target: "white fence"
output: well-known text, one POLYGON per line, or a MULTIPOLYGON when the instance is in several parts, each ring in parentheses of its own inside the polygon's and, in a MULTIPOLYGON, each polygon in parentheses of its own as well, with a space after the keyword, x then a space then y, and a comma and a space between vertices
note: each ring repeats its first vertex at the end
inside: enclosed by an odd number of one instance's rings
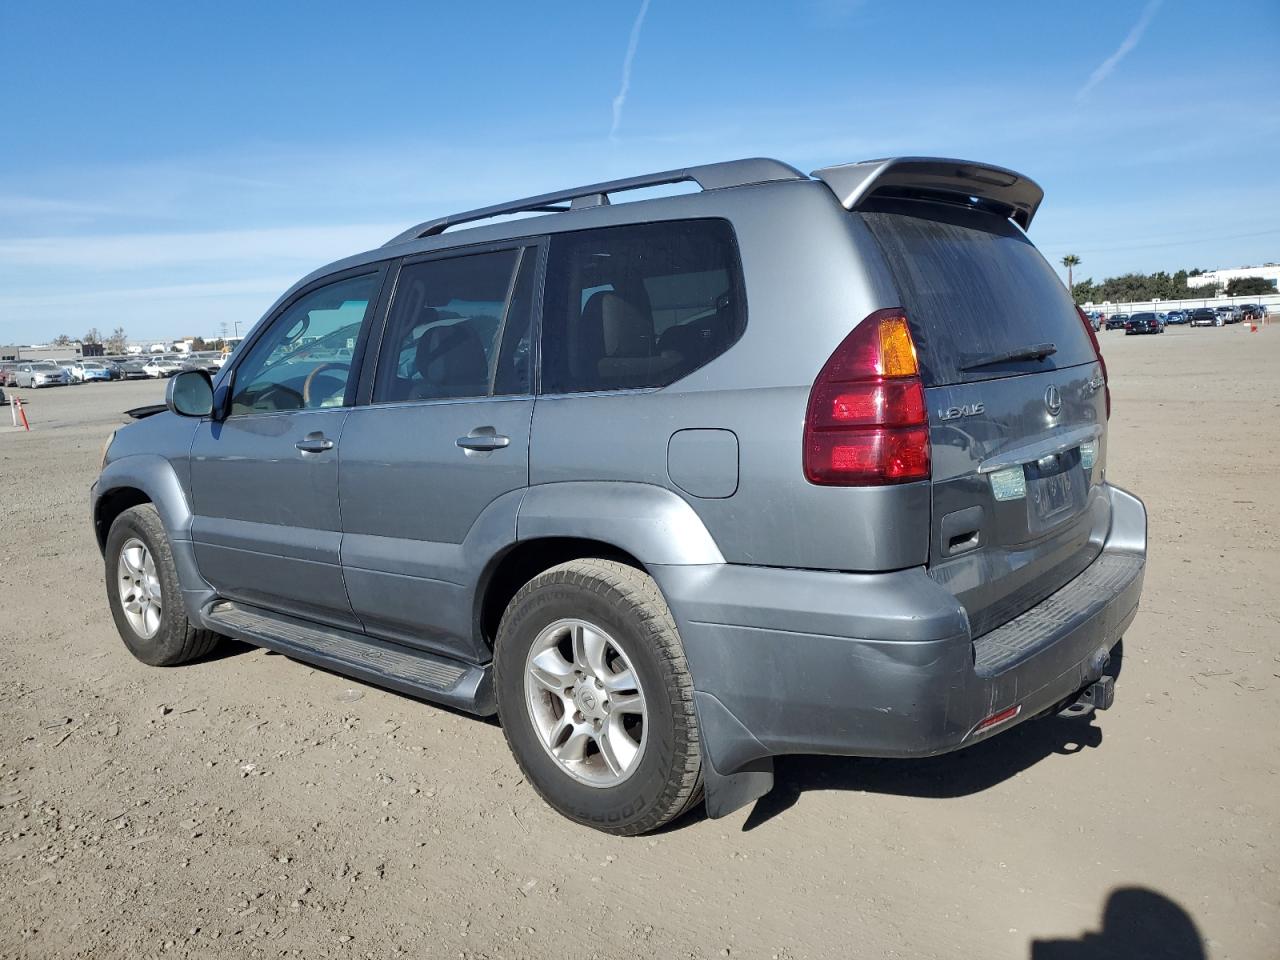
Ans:
POLYGON ((1089 311, 1097 310, 1108 316, 1116 313, 1153 312, 1166 312, 1174 310, 1185 310, 1201 307, 1229 306, 1247 303, 1258 303, 1267 306, 1269 316, 1276 317, 1280 312, 1280 293, 1265 295, 1241 296, 1228 297, 1223 296, 1195 299, 1142 301, 1134 302, 1092 302, 1081 304, 1082 309, 1089 311))

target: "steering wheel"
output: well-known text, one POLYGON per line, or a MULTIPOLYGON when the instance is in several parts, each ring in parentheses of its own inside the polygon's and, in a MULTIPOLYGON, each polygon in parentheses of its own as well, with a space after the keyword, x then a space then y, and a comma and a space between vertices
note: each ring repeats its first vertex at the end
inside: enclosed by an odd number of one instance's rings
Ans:
POLYGON ((302 395, 303 407, 311 407, 311 391, 313 383, 318 374, 325 370, 340 368, 350 372, 350 364, 335 362, 324 362, 315 367, 306 377, 303 384, 302 395))

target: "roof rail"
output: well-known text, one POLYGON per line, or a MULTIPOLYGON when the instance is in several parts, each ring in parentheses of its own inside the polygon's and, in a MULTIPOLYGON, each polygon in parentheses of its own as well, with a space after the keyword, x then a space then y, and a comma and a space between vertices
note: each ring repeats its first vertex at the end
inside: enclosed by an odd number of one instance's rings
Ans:
POLYGON ((826 183, 845 208, 852 210, 872 196, 940 197, 949 200, 976 198, 983 207, 996 209, 1027 231, 1043 197, 1043 189, 1027 177, 1002 167, 947 158, 901 157, 832 166, 814 171, 811 176, 826 183))
POLYGON ((806 179, 801 172, 782 162, 766 158, 751 158, 683 168, 577 187, 472 210, 423 222, 403 232, 387 242, 385 246, 438 235, 457 225, 512 214, 530 212, 556 212, 608 204, 611 193, 689 181, 695 182, 704 190, 708 190, 782 180, 806 179))

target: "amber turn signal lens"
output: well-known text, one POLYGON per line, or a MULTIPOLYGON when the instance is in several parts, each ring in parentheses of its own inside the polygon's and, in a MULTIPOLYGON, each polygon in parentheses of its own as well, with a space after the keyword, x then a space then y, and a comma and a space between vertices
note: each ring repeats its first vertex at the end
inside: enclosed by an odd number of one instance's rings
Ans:
POLYGON ((886 377, 902 377, 915 375, 919 373, 915 349, 909 330, 906 318, 902 316, 891 316, 881 320, 879 325, 880 375, 886 377))

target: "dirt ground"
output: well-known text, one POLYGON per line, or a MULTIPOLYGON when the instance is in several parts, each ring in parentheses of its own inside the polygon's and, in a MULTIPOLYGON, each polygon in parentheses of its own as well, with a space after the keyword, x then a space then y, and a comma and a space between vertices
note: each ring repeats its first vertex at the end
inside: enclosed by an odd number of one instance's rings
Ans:
POLYGON ((1090 957, 1280 958, 1280 497, 1280 328, 1173 329, 1159 338, 1101 334, 1114 389, 1108 478, 1144 497, 1150 512, 1150 560, 1142 609, 1129 634, 1115 708, 1089 721, 1032 722, 965 752, 927 762, 794 758, 779 761, 774 793, 720 822, 692 816, 657 836, 618 840, 574 825, 551 813, 521 779, 498 727, 236 644, 188 668, 149 669, 128 656, 111 623, 85 503, 103 440, 124 408, 161 399, 160 383, 87 385, 30 394, 31 434, 0 427, 0 953, 3 957, 764 957, 869 957, 1063 960, 1090 957))

